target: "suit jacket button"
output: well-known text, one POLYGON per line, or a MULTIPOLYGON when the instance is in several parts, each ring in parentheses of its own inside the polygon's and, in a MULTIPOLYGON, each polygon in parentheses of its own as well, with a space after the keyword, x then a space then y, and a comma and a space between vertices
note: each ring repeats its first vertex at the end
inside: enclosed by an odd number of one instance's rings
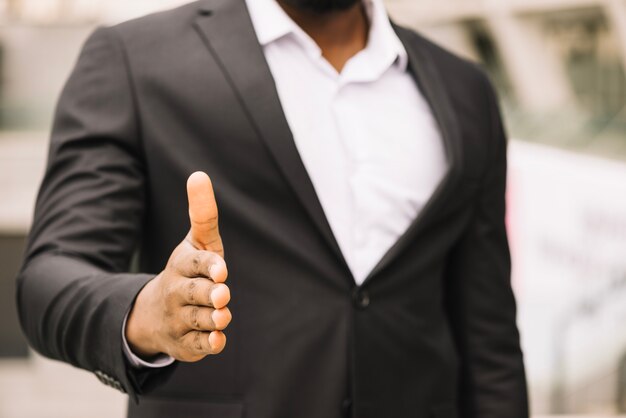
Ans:
POLYGON ((358 288, 356 288, 353 293, 353 302, 354 306, 358 309, 365 309, 369 306, 370 302, 370 298, 368 292, 365 290, 358 288))

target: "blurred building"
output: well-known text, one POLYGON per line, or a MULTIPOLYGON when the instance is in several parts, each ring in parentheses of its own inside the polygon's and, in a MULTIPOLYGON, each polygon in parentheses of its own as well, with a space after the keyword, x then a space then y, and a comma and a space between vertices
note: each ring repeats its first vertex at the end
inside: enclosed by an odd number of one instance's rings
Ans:
MULTIPOLYGON (((584 205, 583 198, 595 200, 621 214, 626 194, 601 200, 599 190, 607 194, 621 193, 620 185, 608 185, 610 178, 622 176, 626 152, 626 0, 386 0, 391 15, 399 23, 414 28, 462 56, 478 63, 486 68, 500 92, 509 131, 515 141, 512 171, 526 189, 516 194, 528 201, 511 205, 516 213, 533 210, 528 200, 546 205, 555 190, 540 187, 543 182, 559 190, 554 205, 577 205, 581 219, 571 219, 568 228, 584 231, 563 241, 600 236, 609 226, 611 251, 626 249, 625 218, 610 214, 610 224, 584 205), (569 180, 584 167, 597 181, 584 186, 599 193, 576 194, 580 188, 569 180), (546 145, 573 153, 554 154, 539 145, 546 145), (528 174, 529 166, 542 176, 528 174), (589 154, 601 159, 579 159, 589 154)), ((42 176, 54 103, 86 37, 98 25, 111 24, 154 11, 183 4, 186 0, 0 0, 0 197, 0 262, 5 268, 0 273, 0 315, 4 319, 0 333, 0 358, 25 358, 29 355, 18 328, 13 298, 15 274, 31 218, 36 189, 42 176)), ((593 249, 581 246, 567 254, 553 243, 523 238, 541 248, 548 263, 566 259, 568 267, 560 270, 533 259, 536 267, 559 274, 559 286, 579 289, 569 294, 572 304, 558 304, 546 299, 521 299, 523 337, 526 334, 534 411, 540 413, 626 413, 626 338, 597 338, 589 343, 587 337, 617 316, 626 322, 626 313, 615 308, 626 305, 626 295, 607 302, 606 289, 614 296, 626 288, 626 269, 619 256, 580 268, 579 258, 589 259, 593 249), (545 328, 545 333, 533 332, 533 321, 540 321, 554 304, 559 306, 557 327, 545 328), (578 278, 583 283, 596 278, 591 294, 578 278), (592 361, 587 357, 598 354, 607 361, 592 361), (611 273, 601 273, 610 265, 611 273), (536 355, 533 347, 542 347, 536 355)), ((530 221, 539 234, 558 236, 559 213, 542 207, 536 210, 554 217, 542 219, 540 215, 530 221)), ((537 286, 543 279, 540 272, 529 278, 527 268, 516 289, 520 294, 525 282, 537 286)), ((0 370, 20 374, 14 363, 5 367, 0 360, 0 370)), ((25 370, 43 363, 30 357, 24 364, 25 370)))
MULTIPOLYGON (((626 0, 620 0, 401 0, 387 0, 391 14, 399 23, 416 28, 461 55, 481 63, 488 69, 503 97, 509 128, 514 137, 619 158, 626 155, 626 143, 623 139, 626 123, 624 107, 626 102, 626 0)), ((51 106, 84 38, 95 25, 113 23, 153 11, 182 4, 186 0, 134 0, 130 2, 118 0, 4 0, 0 2, 1 100, 0 128, 4 130, 43 129, 49 125, 51 106)))
POLYGON ((626 102, 626 2, 622 0, 445 0, 439 1, 391 0, 388 7, 400 22, 420 29, 461 55, 480 62, 490 71, 503 97, 510 130, 515 138, 552 144, 562 147, 619 158, 626 156, 626 114, 624 110, 626 102))

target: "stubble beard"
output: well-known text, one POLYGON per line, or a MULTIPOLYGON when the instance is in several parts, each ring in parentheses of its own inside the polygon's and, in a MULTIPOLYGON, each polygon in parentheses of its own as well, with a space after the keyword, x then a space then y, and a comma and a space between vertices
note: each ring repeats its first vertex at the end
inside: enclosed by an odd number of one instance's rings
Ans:
POLYGON ((321 14, 326 13, 347 10, 356 4, 361 0, 281 0, 282 3, 303 11, 307 11, 321 14))

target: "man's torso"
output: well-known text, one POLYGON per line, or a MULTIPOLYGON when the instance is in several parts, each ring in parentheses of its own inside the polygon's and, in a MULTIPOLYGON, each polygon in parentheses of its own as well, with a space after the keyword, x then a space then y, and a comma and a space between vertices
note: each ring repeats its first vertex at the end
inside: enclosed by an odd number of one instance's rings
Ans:
POLYGON ((411 416, 453 417, 456 396, 458 360, 444 309, 445 259, 468 223, 485 163, 491 132, 483 81, 478 71, 406 30, 397 30, 410 56, 411 70, 433 110, 452 166, 420 215, 359 287, 344 260, 295 144, 263 52, 256 39, 242 1, 210 0, 115 27, 125 52, 141 126, 142 158, 148 183, 141 263, 142 271, 158 273, 187 228, 184 186, 188 173, 204 169, 213 180, 220 211, 220 226, 230 275, 233 321, 229 328, 227 349, 219 356, 194 364, 179 364, 169 380, 131 406, 130 417, 151 416, 150 408, 166 411, 169 405, 185 404, 190 413, 258 418, 289 416, 305 417, 342 417, 349 399, 356 417, 411 416), (220 385, 212 384, 212 377, 220 375, 220 385))

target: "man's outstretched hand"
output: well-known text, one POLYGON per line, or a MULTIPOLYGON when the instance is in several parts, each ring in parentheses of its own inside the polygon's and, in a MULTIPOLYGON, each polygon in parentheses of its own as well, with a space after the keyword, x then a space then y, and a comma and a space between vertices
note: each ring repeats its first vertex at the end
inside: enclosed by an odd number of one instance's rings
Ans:
POLYGON ((160 353, 168 354, 178 360, 190 362, 201 360, 207 355, 220 353, 225 348, 226 338, 223 331, 231 321, 231 313, 226 306, 230 300, 230 291, 226 285, 227 269, 223 258, 224 252, 218 226, 218 210, 210 179, 205 173, 197 172, 188 177, 187 188, 191 228, 185 239, 174 249, 164 270, 146 285, 139 294, 128 318, 126 329, 126 338, 133 352, 145 359, 160 353))

